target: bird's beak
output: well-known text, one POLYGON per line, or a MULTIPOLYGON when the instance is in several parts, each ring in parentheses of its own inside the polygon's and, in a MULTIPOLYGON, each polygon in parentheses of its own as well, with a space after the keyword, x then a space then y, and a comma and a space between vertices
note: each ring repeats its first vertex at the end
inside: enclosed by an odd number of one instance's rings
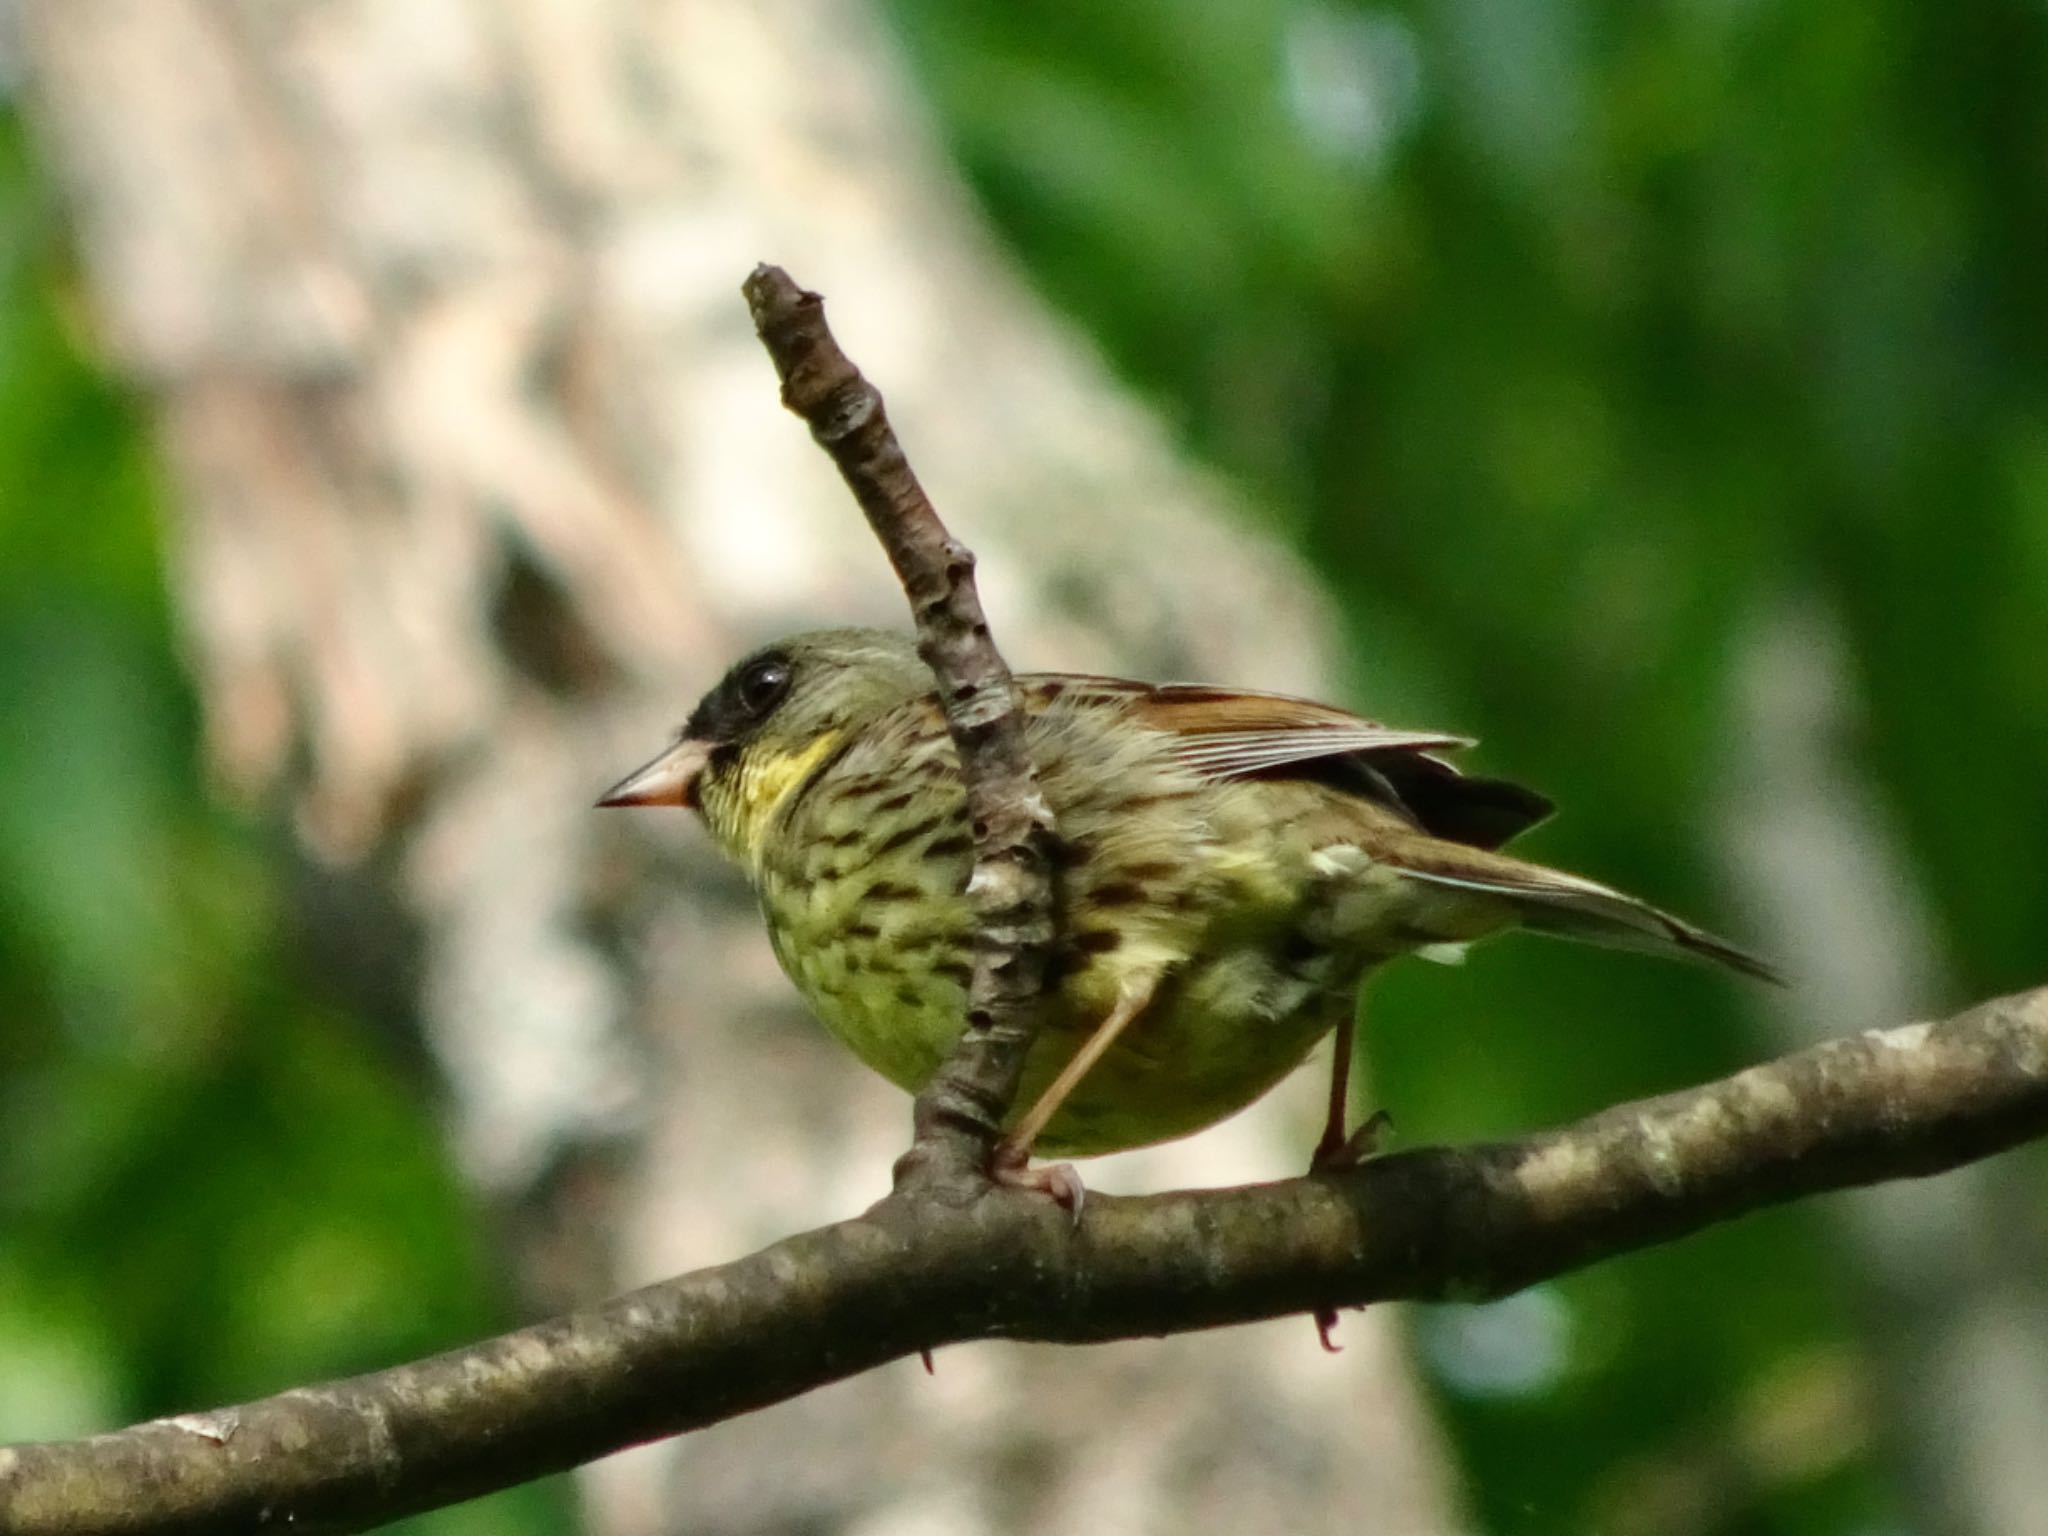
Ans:
POLYGON ((692 808, 697 804, 697 781, 708 761, 711 747, 705 742, 685 739, 617 783, 596 801, 597 807, 618 807, 664 805, 692 808))

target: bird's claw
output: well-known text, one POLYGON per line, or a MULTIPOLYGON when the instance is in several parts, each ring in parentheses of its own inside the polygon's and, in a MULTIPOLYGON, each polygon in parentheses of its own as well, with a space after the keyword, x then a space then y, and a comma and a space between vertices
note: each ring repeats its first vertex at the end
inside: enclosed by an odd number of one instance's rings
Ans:
POLYGON ((1070 1164, 1062 1163, 1034 1166, 1029 1163, 1029 1150, 1006 1140, 997 1144, 990 1168, 991 1179, 1000 1187, 1025 1190, 1047 1195, 1068 1211, 1073 1222, 1078 1225, 1087 1193, 1079 1175, 1070 1164))
MULTIPOLYGON (((1334 1135, 1327 1136, 1312 1152, 1310 1174, 1345 1170, 1359 1166, 1378 1151, 1381 1138, 1392 1128, 1392 1118, 1385 1109, 1373 1112, 1348 1138, 1340 1140, 1334 1135)), ((1323 1351, 1333 1354, 1342 1352, 1342 1346, 1334 1342, 1333 1333, 1339 1319, 1335 1308, 1320 1308, 1312 1315, 1323 1351)))
POLYGON ((1339 1320, 1337 1310, 1329 1308, 1322 1308, 1315 1311, 1313 1318, 1322 1348, 1327 1354, 1342 1353, 1342 1346, 1334 1342, 1332 1335, 1339 1320))
POLYGON ((1381 1139, 1392 1127, 1392 1116, 1382 1108, 1369 1116, 1350 1137, 1340 1142, 1327 1138, 1316 1147, 1311 1158, 1310 1173, 1318 1173, 1356 1168, 1377 1153, 1381 1139))

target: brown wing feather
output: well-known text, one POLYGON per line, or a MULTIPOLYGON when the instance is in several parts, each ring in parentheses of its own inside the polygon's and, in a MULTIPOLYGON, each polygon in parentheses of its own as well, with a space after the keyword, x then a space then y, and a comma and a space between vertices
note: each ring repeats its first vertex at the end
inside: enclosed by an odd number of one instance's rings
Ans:
POLYGON ((1208 776, 1221 779, 1269 770, 1292 763, 1378 750, 1454 749, 1472 744, 1469 738, 1442 732, 1407 731, 1386 726, 1335 707, 1287 696, 1190 684, 1155 685, 1089 676, 1045 676, 1020 679, 1029 695, 1047 702, 1064 694, 1119 699, 1143 724, 1177 737, 1176 755, 1208 776))
POLYGON ((1396 739, 1401 744, 1426 742, 1439 748, 1472 745, 1471 739, 1449 733, 1400 731, 1334 706, 1290 696, 1189 684, 1165 684, 1146 689, 1138 702, 1138 714, 1157 728, 1193 736, 1228 734, 1313 733, 1364 734, 1396 739))
POLYGON ((1219 780, 1284 773, 1291 769, 1397 809, 1431 834, 1483 848, 1495 848, 1551 813, 1545 797, 1504 781, 1466 777, 1433 753, 1472 745, 1470 738, 1448 733, 1395 729, 1330 705, 1290 696, 1194 684, 1154 685, 1093 676, 1042 675, 1020 679, 1028 698, 1040 708, 1060 696, 1116 699, 1144 723, 1175 738, 1174 756, 1202 776, 1219 780))

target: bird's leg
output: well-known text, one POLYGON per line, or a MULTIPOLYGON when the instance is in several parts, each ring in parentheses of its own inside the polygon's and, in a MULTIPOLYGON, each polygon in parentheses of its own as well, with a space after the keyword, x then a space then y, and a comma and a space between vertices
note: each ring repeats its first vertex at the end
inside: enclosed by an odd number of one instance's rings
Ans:
MULTIPOLYGON (((1311 1156, 1310 1173, 1356 1166, 1374 1151, 1381 1133, 1392 1123, 1384 1110, 1374 1112, 1354 1134, 1346 1135, 1356 1028, 1356 1004, 1348 999, 1335 1031, 1331 1082, 1325 1128, 1311 1156)), ((1322 1347, 1329 1353, 1340 1352, 1331 1335, 1339 1317, 1333 1308, 1319 1308, 1313 1315, 1322 1347)))
POLYGON ((1336 1027, 1331 1079, 1325 1128, 1311 1156, 1310 1172, 1321 1171, 1345 1146, 1349 1099, 1349 1087, 1354 1051, 1356 1023, 1355 1003, 1348 1003, 1336 1027))
POLYGON ((1373 1112, 1356 1131, 1346 1135, 1349 1103, 1349 1087, 1354 1055, 1356 1025, 1355 1006, 1347 1003, 1346 1010, 1336 1027, 1332 1075, 1325 1128, 1311 1156, 1310 1173, 1355 1167, 1374 1153, 1381 1135, 1392 1125, 1391 1117, 1384 1109, 1373 1112))
POLYGON ((1045 1090, 995 1148, 990 1172, 996 1183, 1009 1187, 1037 1190, 1049 1194, 1078 1218, 1086 1190, 1071 1165, 1059 1164, 1034 1169, 1028 1165, 1032 1145, 1069 1095, 1128 1025, 1142 1013, 1153 995, 1156 977, 1148 976, 1125 983, 1115 1004, 1045 1090))

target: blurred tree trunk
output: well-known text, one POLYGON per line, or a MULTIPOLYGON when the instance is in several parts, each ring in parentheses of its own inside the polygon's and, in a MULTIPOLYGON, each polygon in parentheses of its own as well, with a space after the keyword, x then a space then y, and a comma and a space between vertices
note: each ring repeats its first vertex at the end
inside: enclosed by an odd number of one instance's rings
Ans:
MULTIPOLYGON (((901 597, 829 468, 781 409, 735 289, 754 260, 771 257, 829 295, 839 335, 886 391, 913 458, 950 521, 984 556, 985 592, 1012 660, 1233 678, 1311 689, 1327 683, 1327 629, 1307 578, 1252 531, 1016 280, 935 149, 875 18, 847 0, 158 0, 27 0, 23 27, 34 111, 71 190, 109 351, 154 400, 178 501, 172 574, 219 778, 233 794, 287 808, 320 875, 326 945, 364 966, 377 910, 404 912, 421 958, 405 998, 450 1085, 460 1155, 502 1209, 532 1305, 553 1307, 747 1249, 875 1198, 907 1130, 906 1106, 797 1015, 739 886, 681 817, 595 815, 592 793, 651 749, 732 654, 767 633, 816 622, 901 621, 901 597)), ((957 1349, 926 1378, 895 1370, 592 1470, 584 1487, 598 1532, 1196 1530, 1443 1532, 1457 1527, 1440 1454, 1385 1316, 1347 1319, 1343 1357, 1324 1360, 1306 1323, 1085 1352, 957 1349)), ((1313 1083, 1257 1113, 1101 1182, 1217 1182, 1294 1170, 1309 1146, 1313 1083)))

